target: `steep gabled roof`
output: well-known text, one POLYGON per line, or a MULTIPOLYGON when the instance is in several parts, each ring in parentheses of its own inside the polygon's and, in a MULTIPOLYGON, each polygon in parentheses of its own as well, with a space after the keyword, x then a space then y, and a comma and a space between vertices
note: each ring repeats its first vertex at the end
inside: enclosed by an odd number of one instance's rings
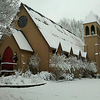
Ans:
POLYGON ((39 30, 47 42, 51 48, 56 48, 57 50, 59 43, 61 43, 63 51, 70 52, 71 47, 73 48, 75 56, 76 55, 78 55, 80 50, 81 52, 83 57, 86 57, 86 54, 83 50, 84 44, 81 40, 81 39, 77 37, 67 30, 62 27, 51 20, 47 18, 41 14, 36 11, 25 5, 24 6, 26 10, 29 14, 37 26, 39 30))
POLYGON ((84 24, 91 23, 93 22, 97 22, 100 26, 100 24, 97 19, 94 13, 91 11, 84 21, 83 25, 84 24))
POLYGON ((22 33, 21 31, 14 29, 11 28, 12 34, 14 37, 20 49, 23 50, 29 51, 33 52, 33 50, 25 37, 22 33))

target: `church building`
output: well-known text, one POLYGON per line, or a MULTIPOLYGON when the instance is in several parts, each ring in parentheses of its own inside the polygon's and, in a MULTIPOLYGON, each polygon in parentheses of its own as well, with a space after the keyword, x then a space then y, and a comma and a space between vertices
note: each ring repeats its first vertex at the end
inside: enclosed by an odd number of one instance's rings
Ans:
POLYGON ((0 70, 18 70, 18 68, 21 68, 25 73, 25 70, 29 62, 29 58, 33 55, 37 53, 41 60, 40 64, 39 71, 50 71, 49 66, 49 62, 50 56, 56 52, 65 54, 67 58, 68 57, 72 55, 77 57, 78 58, 84 59, 88 57, 89 59, 97 62, 97 66, 98 64, 100 67, 99 56, 99 32, 99 27, 100 29, 98 22, 93 20, 92 23, 86 22, 84 23, 85 37, 85 46, 81 39, 74 35, 68 30, 59 25, 50 19, 44 16, 43 15, 24 4, 21 3, 20 8, 20 12, 17 14, 19 18, 15 23, 15 29, 9 29, 12 31, 12 35, 10 37, 6 37, 2 40, 3 37, 1 37, 0 50, 0 54, 2 61, 0 66, 0 70), (85 47, 85 51, 84 53, 84 49, 85 47))

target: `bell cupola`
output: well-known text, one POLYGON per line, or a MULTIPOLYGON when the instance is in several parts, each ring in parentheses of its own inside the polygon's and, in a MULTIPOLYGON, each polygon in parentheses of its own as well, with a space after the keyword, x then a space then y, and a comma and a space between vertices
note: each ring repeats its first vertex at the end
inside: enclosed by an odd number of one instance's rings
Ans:
POLYGON ((96 34, 100 36, 100 24, 95 15, 92 11, 91 11, 84 21, 83 26, 84 24, 84 36, 95 35, 96 35, 96 34))
POLYGON ((84 43, 85 41, 84 45, 85 43, 84 47, 84 51, 87 52, 87 57, 88 57, 90 61, 96 62, 96 64, 98 69, 99 75, 100 73, 100 26, 99 22, 96 17, 94 13, 92 12, 91 11, 84 21, 83 25, 84 27, 84 43))

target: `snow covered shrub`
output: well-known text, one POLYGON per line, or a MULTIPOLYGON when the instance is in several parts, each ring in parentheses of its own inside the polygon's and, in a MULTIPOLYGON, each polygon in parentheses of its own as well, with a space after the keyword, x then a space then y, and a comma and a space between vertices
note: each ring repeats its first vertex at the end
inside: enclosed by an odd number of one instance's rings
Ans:
POLYGON ((30 70, 35 72, 32 73, 36 74, 39 70, 40 59, 38 55, 36 53, 34 56, 33 54, 30 58, 29 65, 30 70))
POLYGON ((87 65, 88 64, 84 64, 86 63, 80 59, 79 61, 78 59, 78 68, 79 66, 78 73, 78 78, 80 79, 84 76, 84 72, 87 65))
POLYGON ((1 83, 3 83, 4 75, 0 77, 1 83))
POLYGON ((8 84, 12 84, 11 80, 8 78, 4 78, 4 82, 2 83, 8 84))
POLYGON ((53 54, 55 55, 51 56, 51 59, 49 61, 49 67, 54 67, 58 68, 58 67, 62 69, 63 71, 70 70, 70 65, 69 65, 65 62, 67 62, 66 56, 65 55, 53 54))
POLYGON ((94 78, 99 78, 100 80, 100 74, 94 74, 94 78))
POLYGON ((22 74, 22 70, 20 69, 17 70, 19 71, 15 71, 15 74, 16 78, 22 74))
POLYGON ((43 72, 39 72, 41 73, 39 74, 41 79, 48 81, 51 80, 55 80, 52 73, 50 73, 46 71, 41 71, 43 72))
POLYGON ((85 72, 85 77, 93 78, 91 77, 95 75, 92 75, 97 72, 97 68, 96 67, 95 62, 89 62, 91 63, 87 62, 86 61, 87 67, 86 66, 85 71, 84 74, 85 72))
POLYGON ((66 60, 70 63, 71 69, 71 74, 72 72, 75 76, 76 74, 76 70, 78 72, 77 75, 78 78, 87 77, 91 77, 91 72, 96 73, 97 71, 96 66, 94 62, 91 62, 91 63, 86 60, 86 59, 82 61, 81 59, 77 59, 76 57, 70 57, 66 60))
POLYGON ((86 69, 91 72, 96 73, 97 71, 97 70, 96 66, 94 62, 90 62, 92 63, 89 63, 89 65, 86 69))
POLYGON ((71 67, 70 74, 73 74, 73 78, 75 78, 77 75, 78 74, 78 78, 79 77, 81 66, 82 68, 82 61, 77 59, 76 57, 72 56, 68 58, 67 57, 67 62, 69 62, 71 67), (77 73, 75 72, 79 72, 77 73))
POLYGON ((76 69, 79 69, 78 62, 78 61, 76 57, 70 57, 66 59, 68 60, 67 61, 70 63, 71 67, 71 72, 74 72, 76 67, 76 69))
POLYGON ((55 75, 56 80, 58 80, 63 73, 66 73, 67 70, 71 71, 70 70, 70 64, 67 63, 67 60, 65 55, 54 54, 53 57, 52 55, 50 60, 49 58, 49 67, 51 67, 53 72, 55 75))
POLYGON ((26 78, 30 78, 32 75, 31 71, 29 70, 26 71, 26 72, 21 75, 26 78))
POLYGON ((96 73, 97 71, 97 70, 96 66, 94 62, 91 62, 91 63, 85 59, 85 60, 80 59, 76 59, 78 58, 73 56, 72 57, 66 58, 66 56, 64 55, 54 54, 49 61, 49 67, 51 67, 53 72, 55 75, 56 80, 57 80, 62 77, 64 77, 62 75, 67 72, 71 73, 69 74, 74 76, 71 77, 74 79, 76 77, 80 78, 85 77, 90 77, 91 78, 92 73, 96 73))
POLYGON ((65 80, 70 81, 72 81, 74 78, 74 74, 66 74, 65 80))

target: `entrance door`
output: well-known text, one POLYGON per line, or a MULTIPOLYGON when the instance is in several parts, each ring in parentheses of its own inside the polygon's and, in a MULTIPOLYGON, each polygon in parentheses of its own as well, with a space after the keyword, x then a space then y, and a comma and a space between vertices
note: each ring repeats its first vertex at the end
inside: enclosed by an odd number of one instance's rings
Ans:
POLYGON ((13 59, 13 53, 10 47, 7 47, 7 48, 4 53, 3 56, 3 62, 5 63, 6 61, 6 64, 3 64, 2 67, 3 70, 13 70, 13 64, 9 64, 9 63, 13 63, 12 57, 13 59))

